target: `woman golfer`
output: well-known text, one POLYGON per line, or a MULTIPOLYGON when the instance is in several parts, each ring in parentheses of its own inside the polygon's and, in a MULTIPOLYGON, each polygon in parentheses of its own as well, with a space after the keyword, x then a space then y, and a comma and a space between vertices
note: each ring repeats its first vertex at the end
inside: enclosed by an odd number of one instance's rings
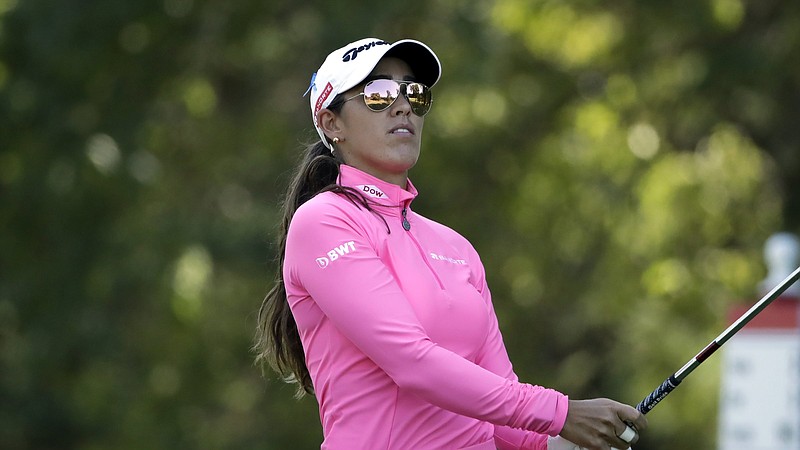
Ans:
POLYGON ((547 449, 577 446, 594 450, 629 447, 647 425, 645 417, 634 408, 608 399, 572 400, 558 391, 518 381, 504 345, 480 258, 469 242, 454 230, 413 212, 412 202, 418 193, 407 174, 418 161, 425 116, 432 106, 431 89, 441 76, 440 62, 429 46, 408 39, 391 43, 369 37, 332 51, 316 73, 309 88, 312 119, 320 139, 306 154, 286 194, 281 242, 281 265, 275 286, 262 303, 256 346, 259 360, 266 361, 318 399, 324 441, 320 448, 333 450, 376 449, 420 450, 445 449, 547 449))

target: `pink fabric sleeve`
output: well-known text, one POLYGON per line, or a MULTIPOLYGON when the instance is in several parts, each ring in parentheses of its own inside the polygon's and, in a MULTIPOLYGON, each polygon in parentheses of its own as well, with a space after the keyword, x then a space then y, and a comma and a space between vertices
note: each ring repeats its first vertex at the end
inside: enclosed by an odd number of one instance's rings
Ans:
MULTIPOLYGON (((474 268, 475 278, 473 282, 487 303, 489 313, 491 317, 491 328, 477 361, 479 365, 505 378, 517 381, 519 377, 515 374, 501 335, 498 322, 492 302, 491 295, 485 276, 485 271, 477 253, 472 248, 470 266, 474 268)), ((547 435, 554 435, 561 431, 566 420, 567 408, 568 403, 565 401, 558 404, 552 427, 546 434, 502 426, 495 426, 495 439, 499 450, 547 450, 547 435)))
POLYGON ((556 391, 515 381, 494 372, 499 363, 485 357, 489 370, 471 362, 437 345, 429 339, 390 272, 377 255, 364 230, 359 227, 355 219, 347 219, 347 211, 325 202, 312 202, 297 210, 288 233, 285 266, 285 276, 304 288, 336 328, 391 377, 397 385, 442 408, 499 425, 556 435, 564 424, 561 416, 567 399, 556 391), (345 245, 347 253, 322 265, 316 260, 345 245))

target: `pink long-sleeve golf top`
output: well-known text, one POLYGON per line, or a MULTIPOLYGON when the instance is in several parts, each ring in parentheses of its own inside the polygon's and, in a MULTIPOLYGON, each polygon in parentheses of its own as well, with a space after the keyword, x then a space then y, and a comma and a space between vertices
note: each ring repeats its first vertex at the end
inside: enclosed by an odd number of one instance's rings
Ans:
POLYGON ((545 449, 547 435, 556 436, 565 424, 569 399, 557 391, 519 382, 513 371, 498 326, 481 261, 471 244, 455 231, 413 212, 409 205, 418 193, 409 181, 407 190, 380 180, 349 166, 341 165, 338 183, 361 191, 372 204, 372 212, 337 193, 327 192, 316 195, 297 210, 289 226, 283 272, 289 305, 296 321, 318 402, 324 438, 321 448, 334 450, 379 449, 545 449))

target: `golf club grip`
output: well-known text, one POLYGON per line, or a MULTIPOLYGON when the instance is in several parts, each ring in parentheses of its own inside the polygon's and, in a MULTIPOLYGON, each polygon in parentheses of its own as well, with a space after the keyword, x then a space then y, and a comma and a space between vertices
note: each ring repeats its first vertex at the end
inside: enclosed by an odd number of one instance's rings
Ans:
POLYGON ((640 411, 642 414, 646 414, 651 410, 665 397, 680 384, 680 381, 676 379, 674 375, 671 375, 654 391, 637 405, 636 409, 640 411))

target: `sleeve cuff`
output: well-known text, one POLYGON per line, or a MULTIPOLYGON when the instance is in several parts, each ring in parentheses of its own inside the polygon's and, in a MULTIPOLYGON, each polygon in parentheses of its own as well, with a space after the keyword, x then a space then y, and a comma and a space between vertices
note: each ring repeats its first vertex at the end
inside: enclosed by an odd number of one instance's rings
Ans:
POLYGON ((554 437, 560 434, 565 424, 568 412, 569 404, 569 397, 562 394, 558 399, 556 405, 556 410, 554 415, 554 419, 550 427, 547 431, 547 434, 554 437))

